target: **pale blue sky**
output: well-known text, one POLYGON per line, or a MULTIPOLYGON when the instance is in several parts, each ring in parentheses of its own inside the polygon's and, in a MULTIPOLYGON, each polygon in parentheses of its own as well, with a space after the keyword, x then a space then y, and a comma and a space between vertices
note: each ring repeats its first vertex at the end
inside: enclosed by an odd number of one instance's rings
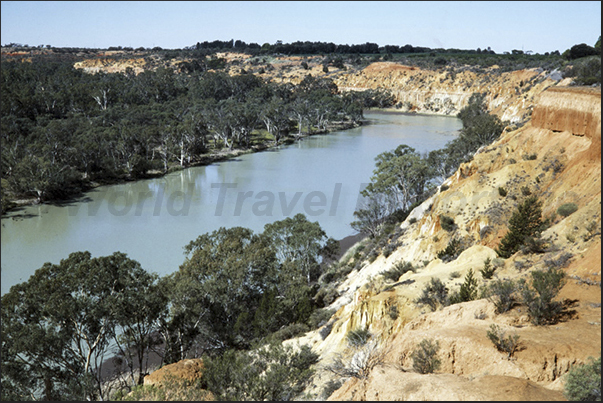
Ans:
POLYGON ((108 1, 92 2, 67 1, 1 1, 1 44, 18 43, 34 46, 49 44, 53 46, 105 48, 113 46, 180 48, 204 41, 239 39, 249 43, 312 41, 332 42, 338 44, 358 44, 369 42, 402 46, 408 44, 415 46, 472 49, 490 47, 498 53, 519 49, 541 53, 556 50, 563 51, 578 43, 594 44, 601 32, 601 1, 545 1, 509 2, 487 1, 432 2, 374 1, 296 2, 278 1, 245 2, 108 1))

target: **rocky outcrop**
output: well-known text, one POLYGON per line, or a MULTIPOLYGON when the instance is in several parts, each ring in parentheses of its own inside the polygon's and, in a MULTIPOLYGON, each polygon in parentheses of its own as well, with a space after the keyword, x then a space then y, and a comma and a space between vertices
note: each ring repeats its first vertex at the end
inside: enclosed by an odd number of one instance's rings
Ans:
POLYGON ((186 359, 175 363, 164 366, 144 377, 144 385, 151 385, 160 386, 171 379, 180 379, 193 382, 201 379, 204 371, 203 359, 186 359))

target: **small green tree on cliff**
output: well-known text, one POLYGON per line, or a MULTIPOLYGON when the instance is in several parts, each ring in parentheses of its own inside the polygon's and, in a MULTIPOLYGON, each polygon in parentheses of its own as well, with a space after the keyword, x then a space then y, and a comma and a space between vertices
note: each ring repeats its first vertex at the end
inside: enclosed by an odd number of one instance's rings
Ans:
POLYGON ((541 212, 542 204, 535 195, 527 198, 521 203, 513 214, 509 221, 509 232, 503 238, 497 250, 498 255, 504 258, 508 258, 518 251, 521 246, 525 243, 528 238, 536 236, 542 226, 541 212))

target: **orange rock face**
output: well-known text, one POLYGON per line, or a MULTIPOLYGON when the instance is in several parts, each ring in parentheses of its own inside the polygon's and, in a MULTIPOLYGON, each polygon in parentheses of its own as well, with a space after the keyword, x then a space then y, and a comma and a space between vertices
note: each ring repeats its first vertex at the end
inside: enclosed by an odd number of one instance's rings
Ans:
POLYGON ((589 159, 600 158, 601 148, 601 88, 581 87, 553 87, 542 93, 532 116, 532 125, 541 128, 557 132, 567 131, 576 136, 585 136, 591 140, 592 144, 585 156, 589 159))
POLYGON ((173 377, 193 382, 202 378, 204 368, 202 359, 188 359, 167 365, 144 377, 144 385, 160 385, 171 377, 173 377))

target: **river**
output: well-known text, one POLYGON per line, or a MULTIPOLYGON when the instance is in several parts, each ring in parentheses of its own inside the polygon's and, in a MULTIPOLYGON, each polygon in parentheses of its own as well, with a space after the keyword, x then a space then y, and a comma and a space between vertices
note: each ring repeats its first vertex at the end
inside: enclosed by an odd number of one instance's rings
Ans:
POLYGON ((350 226, 359 197, 359 192, 370 180, 377 155, 405 143, 421 153, 441 148, 456 135, 461 126, 460 120, 450 117, 367 111, 364 115, 368 122, 361 127, 329 134, 312 136, 277 150, 243 155, 233 159, 201 167, 188 168, 159 178, 99 187, 89 192, 79 201, 60 206, 46 204, 27 207, 9 214, 1 219, 1 291, 4 295, 12 285, 26 280, 46 262, 58 263, 72 252, 89 250, 93 257, 104 256, 120 251, 140 262, 144 269, 164 275, 175 271, 184 260, 183 247, 198 236, 222 227, 244 226, 260 233, 265 224, 304 212, 310 221, 318 221, 329 237, 340 239, 355 233, 350 226))

